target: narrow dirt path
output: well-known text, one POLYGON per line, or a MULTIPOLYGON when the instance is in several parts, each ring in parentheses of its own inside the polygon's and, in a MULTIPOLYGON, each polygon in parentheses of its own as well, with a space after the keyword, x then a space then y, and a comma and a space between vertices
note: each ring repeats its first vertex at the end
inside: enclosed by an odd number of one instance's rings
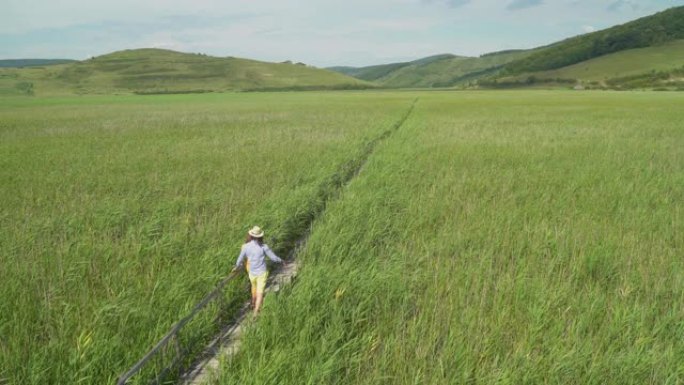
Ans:
MULTIPOLYGON (((228 358, 238 353, 240 347, 243 330, 249 325, 251 318, 251 312, 247 301, 240 310, 236 319, 224 328, 218 336, 212 340, 205 350, 202 360, 195 364, 191 370, 181 377, 180 383, 186 385, 204 385, 219 377, 220 364, 221 360, 228 358)), ((284 287, 291 284, 295 279, 300 266, 297 256, 299 252, 305 245, 311 230, 311 225, 309 225, 307 232, 298 239, 295 246, 290 252, 287 258, 290 262, 272 273, 266 288, 266 295, 272 294, 279 291, 284 287)), ((368 143, 356 170, 348 176, 343 185, 344 188, 356 177, 360 174, 378 144, 389 137, 395 132, 402 127, 413 111, 418 100, 416 97, 409 108, 395 124, 372 141, 368 143)))

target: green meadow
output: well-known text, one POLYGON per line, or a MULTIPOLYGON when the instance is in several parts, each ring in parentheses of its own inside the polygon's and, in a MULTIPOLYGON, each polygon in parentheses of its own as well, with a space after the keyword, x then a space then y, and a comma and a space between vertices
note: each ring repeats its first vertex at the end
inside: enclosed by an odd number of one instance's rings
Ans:
MULTIPOLYGON (((0 108, 0 194, 2 205, 0 241, 0 384, 110 383, 135 362, 231 270, 247 229, 257 223, 264 227, 277 252, 298 233, 312 211, 321 206, 338 173, 364 151, 367 143, 389 128, 413 100, 404 95, 290 93, 286 94, 247 94, 19 99, 3 99, 0 108)), ((244 284, 229 288, 226 298, 244 300, 244 284)))
MULTIPOLYGON (((247 326, 239 354, 223 362, 219 384, 442 384, 446 383, 675 384, 684 382, 684 272, 682 222, 684 203, 684 97, 681 93, 529 91, 457 92, 329 92, 27 98, 0 98, 0 384, 113 383, 230 270, 248 228, 257 223, 266 229, 266 240, 281 255, 312 224, 295 285, 267 297, 262 315, 247 326), (359 165, 362 171, 342 187, 342 181, 359 165)), ((227 319, 247 295, 243 281, 226 288, 227 319)), ((189 324, 188 337, 201 339, 213 331, 210 319, 189 324)))
POLYGON ((682 96, 641 93, 498 92, 494 93, 435 93, 421 95, 414 112, 398 132, 379 146, 362 172, 317 221, 303 256, 299 281, 288 292, 267 299, 265 312, 247 333, 241 353, 223 364, 223 376, 216 384, 340 383, 351 384, 674 384, 684 382, 684 275, 682 221, 684 194, 684 142, 682 96))

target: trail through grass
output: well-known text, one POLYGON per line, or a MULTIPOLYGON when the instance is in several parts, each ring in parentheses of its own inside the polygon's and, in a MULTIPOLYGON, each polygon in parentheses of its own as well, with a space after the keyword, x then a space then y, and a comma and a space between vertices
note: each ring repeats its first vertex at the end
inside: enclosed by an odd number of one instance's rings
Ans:
MULTIPOLYGON (((0 322, 0 379, 19 384, 72 383, 108 383, 132 364, 230 270, 247 228, 258 223, 266 229, 269 242, 280 252, 301 224, 338 178, 337 173, 365 151, 365 145, 391 126, 413 100, 408 95, 343 93, 335 94, 284 94, 239 94, 139 97, 101 97, 45 99, 4 99, 0 112, 0 196, 2 200, 0 244, 1 267, 0 322)), ((227 300, 245 297, 240 284, 226 291, 227 300)), ((199 320, 194 329, 204 330, 211 318, 199 320)))
POLYGON ((684 299, 683 235, 680 230, 684 198, 684 136, 680 95, 542 92, 425 94, 402 130, 381 145, 362 172, 316 224, 303 256, 298 282, 287 294, 268 298, 259 322, 247 331, 240 354, 224 364, 220 384, 333 383, 433 383, 676 384, 684 379, 684 314, 680 305, 684 299))

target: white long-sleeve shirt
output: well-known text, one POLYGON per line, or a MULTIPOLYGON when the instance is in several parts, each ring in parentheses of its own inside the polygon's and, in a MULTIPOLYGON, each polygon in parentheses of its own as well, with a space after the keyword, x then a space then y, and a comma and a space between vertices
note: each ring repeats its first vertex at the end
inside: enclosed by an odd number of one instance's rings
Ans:
POLYGON ((273 261, 279 263, 284 262, 265 244, 260 245, 257 241, 253 240, 243 245, 235 266, 237 269, 241 266, 245 259, 247 259, 249 266, 249 274, 253 276, 259 276, 267 271, 265 256, 266 256, 273 261))

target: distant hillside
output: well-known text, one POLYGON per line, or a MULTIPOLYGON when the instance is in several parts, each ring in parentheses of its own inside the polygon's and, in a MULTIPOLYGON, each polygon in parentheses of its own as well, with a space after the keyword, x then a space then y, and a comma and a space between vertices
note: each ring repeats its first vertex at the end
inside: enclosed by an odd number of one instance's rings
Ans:
POLYGON ((402 62, 400 63, 394 63, 363 67, 330 67, 326 69, 364 80, 374 81, 394 71, 410 64, 402 62))
POLYGON ((356 68, 350 67, 334 67, 330 69, 358 78, 374 82, 380 86, 390 88, 481 87, 535 87, 540 85, 570 87, 585 83, 598 88, 651 87, 678 88, 679 68, 683 65, 684 45, 677 41, 684 40, 684 7, 677 7, 618 26, 568 39, 531 50, 509 50, 473 57, 449 55, 439 55, 416 61, 356 68))
POLYGON ((29 67, 42 66, 63 64, 72 63, 76 60, 66 59, 6 59, 4 60, 0 60, 0 68, 18 68, 29 67))
POLYGON ((471 57, 442 54, 413 61, 363 67, 335 67, 320 69, 297 63, 270 63, 238 58, 221 58, 156 49, 126 50, 79 62, 58 63, 54 61, 32 59, 0 62, 0 85, 0 95, 24 95, 137 93, 141 94, 273 90, 356 89, 379 87, 390 88, 422 88, 455 87, 470 88, 557 87, 629 89, 638 88, 684 89, 684 5, 600 31, 578 36, 531 50, 509 50, 471 57))
POLYGON ((374 82, 381 86, 391 88, 418 88, 449 87, 461 84, 485 75, 492 75, 505 64, 509 62, 528 55, 530 51, 520 50, 511 50, 498 53, 485 54, 480 57, 468 57, 445 54, 432 56, 409 62, 395 63, 365 67, 333 67, 329 69, 361 79, 374 82))
POLYGON ((513 52, 496 53, 475 57, 463 57, 455 56, 426 63, 413 64, 402 68, 391 73, 378 80, 382 86, 394 88, 420 88, 451 87, 464 84, 483 76, 494 74, 506 63, 529 54, 529 51, 517 51, 513 52))
POLYGON ((270 63, 238 58, 222 58, 157 49, 138 49, 117 52, 76 63, 39 68, 5 69, 0 72, 0 93, 53 94, 65 93, 88 94, 132 93, 142 94, 216 92, 235 90, 247 91, 254 90, 354 89, 374 87, 370 83, 330 71, 291 63, 270 63))
POLYGON ((542 78, 553 78, 576 79, 582 81, 599 81, 619 77, 637 75, 649 71, 665 71, 684 66, 684 40, 677 40, 658 46, 626 50, 602 56, 564 67, 552 70, 536 72, 535 76, 542 78))
POLYGON ((581 62, 608 54, 630 49, 661 45, 670 41, 684 39, 684 7, 676 7, 656 14, 603 30, 571 38, 539 49, 533 54, 510 63, 505 66, 506 73, 515 74, 556 69, 581 62))
POLYGON ((499 88, 551 85, 579 86, 583 88, 602 88, 617 89, 650 88, 677 89, 684 88, 684 40, 677 40, 656 46, 626 50, 602 56, 553 70, 530 72, 517 75, 500 77, 488 80, 480 80, 480 85, 499 88))
POLYGON ((433 62, 457 57, 455 55, 447 54, 440 54, 408 62, 402 62, 379 65, 360 67, 331 67, 327 69, 360 79, 368 81, 376 81, 391 74, 393 72, 405 67, 412 66, 417 66, 429 64, 433 62))

